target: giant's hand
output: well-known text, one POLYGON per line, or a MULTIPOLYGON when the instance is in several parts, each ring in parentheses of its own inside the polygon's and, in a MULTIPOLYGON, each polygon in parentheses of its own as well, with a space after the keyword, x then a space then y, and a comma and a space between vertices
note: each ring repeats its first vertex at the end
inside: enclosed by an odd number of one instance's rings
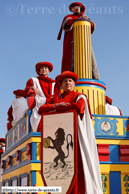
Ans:
POLYGON ((33 86, 30 88, 33 89, 35 93, 36 94, 41 97, 43 97, 42 93, 40 91, 37 87, 33 86))
POLYGON ((55 108, 61 106, 66 106, 70 104, 71 103, 64 102, 59 103, 55 104, 55 108))
POLYGON ((88 16, 86 15, 82 15, 82 18, 87 19, 88 19, 88 16))
POLYGON ((5 143, 2 142, 0 143, 1 147, 5 147, 5 143))

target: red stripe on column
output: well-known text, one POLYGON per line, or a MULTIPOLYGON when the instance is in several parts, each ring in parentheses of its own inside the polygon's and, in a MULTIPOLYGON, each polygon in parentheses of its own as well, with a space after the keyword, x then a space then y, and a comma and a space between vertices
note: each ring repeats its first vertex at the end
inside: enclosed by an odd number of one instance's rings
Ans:
POLYGON ((87 96, 89 102, 89 90, 87 90, 87 96))
POLYGON ((102 114, 104 114, 103 107, 103 93, 101 93, 102 99, 102 114))
MULTIPOLYGON (((77 57, 76 59, 77 55, 77 52, 75 48, 74 48, 74 71, 77 75, 77 67, 76 69, 77 65, 77 57), (76 52, 75 53, 75 51, 76 51, 76 52)), ((76 46, 77 48, 77 43, 76 38, 77 34, 73 37, 75 38, 76 46)), ((76 34, 77 32, 77 27, 75 30, 76 34)), ((74 47, 75 47, 75 43, 74 42, 74 47)))
POLYGON ((98 111, 98 115, 99 113, 99 99, 98 90, 97 93, 97 101, 98 111))
MULTIPOLYGON (((77 70, 76 68, 77 74, 78 75, 79 75, 78 68, 78 59, 79 57, 78 56, 79 52, 78 54, 78 49, 76 49, 77 54, 76 52, 77 56, 77 59, 76 57, 77 61, 76 66, 77 70)), ((78 29, 76 25, 76 29, 77 35, 76 33, 76 38, 77 48, 78 46, 77 38, 78 36, 78 29)))
POLYGON ((87 62, 88 74, 88 78, 90 78, 90 74, 89 69, 90 69, 89 66, 89 58, 90 60, 89 53, 89 26, 86 28, 88 28, 87 31, 87 55, 88 53, 87 57, 88 61, 87 62))
POLYGON ((89 61, 88 54, 88 30, 86 25, 86 32, 87 44, 87 69, 86 69, 88 72, 88 79, 89 77, 89 72, 88 59, 89 61))
POLYGON ((92 114, 95 114, 95 105, 94 94, 94 90, 92 90, 93 96, 93 111, 94 113, 92 114))
MULTIPOLYGON (((89 51, 88 49, 89 53, 89 68, 90 78, 92 78, 92 74, 91 67, 92 66, 91 61, 91 42, 89 40, 89 45, 88 43, 89 47, 89 51)), ((89 34, 88 35, 89 39, 90 39, 91 33, 91 29, 88 25, 88 30, 89 34)))
POLYGON ((86 28, 84 24, 84 50, 85 62, 85 73, 84 78, 86 78, 86 29, 85 31, 86 28))
MULTIPOLYGON (((80 39, 78 39, 79 41, 79 46, 78 44, 79 48, 79 64, 80 62, 80 39)), ((79 78, 81 78, 80 73, 80 69, 78 74, 79 78)), ((79 25, 78 27, 78 32, 79 30, 79 25)), ((79 69, 79 65, 78 63, 78 67, 79 69)))
POLYGON ((82 33, 82 24, 81 27, 81 45, 82 57, 82 78, 84 78, 83 75, 83 46, 82 33))

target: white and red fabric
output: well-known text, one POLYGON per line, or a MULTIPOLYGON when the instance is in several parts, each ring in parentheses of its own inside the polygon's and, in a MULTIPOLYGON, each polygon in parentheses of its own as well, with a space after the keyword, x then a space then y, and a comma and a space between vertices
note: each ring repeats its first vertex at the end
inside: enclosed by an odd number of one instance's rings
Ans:
POLYGON ((105 114, 108 115, 117 115, 122 116, 122 114, 120 110, 115 106, 111 105, 107 103, 106 105, 105 103, 105 114))
POLYGON ((79 95, 77 101, 81 98, 83 98, 85 101, 85 109, 82 121, 79 115, 78 116, 78 135, 80 151, 83 169, 84 171, 84 176, 85 190, 84 194, 102 194, 103 192, 102 190, 101 175, 100 171, 98 154, 93 127, 92 124, 90 117, 89 110, 86 97, 83 95, 79 95))
MULTIPOLYGON (((41 117, 38 113, 39 108, 47 102, 47 98, 40 85, 39 80, 39 79, 35 77, 31 77, 31 78, 33 82, 33 86, 37 88, 40 92, 40 96, 37 94, 36 93, 35 100, 35 106, 32 110, 32 113, 30 119, 31 126, 33 131, 36 132, 38 128, 38 127, 41 117)), ((54 87, 55 83, 51 83, 51 93, 53 96, 54 92, 54 87)))

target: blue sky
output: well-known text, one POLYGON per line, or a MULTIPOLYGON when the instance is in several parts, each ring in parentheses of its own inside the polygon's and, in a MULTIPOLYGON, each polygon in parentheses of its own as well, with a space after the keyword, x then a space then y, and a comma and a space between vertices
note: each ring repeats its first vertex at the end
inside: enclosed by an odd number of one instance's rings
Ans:
MULTIPOLYGON (((61 41, 57 40, 57 36, 64 16, 69 14, 68 7, 73 1, 69 0, 49 0, 45 1, 41 0, 30 0, 32 1, 24 0, 0 0, 0 61, 1 70, 0 73, 0 89, 1 93, 0 102, 0 137, 4 137, 6 132, 7 114, 8 108, 10 107, 11 103, 14 98, 13 91, 17 89, 24 89, 26 83, 29 78, 36 75, 35 68, 35 64, 40 61, 48 61, 52 63, 54 67, 54 71, 50 73, 50 77, 54 79, 61 72, 61 65, 63 42, 63 34, 61 41)), ((100 80, 106 84, 106 95, 113 99, 113 104, 121 109, 123 116, 129 116, 129 88, 128 90, 129 78, 128 74, 129 68, 129 59, 128 55, 129 47, 129 35, 128 37, 129 26, 128 21, 129 17, 129 13, 128 9, 129 5, 129 1, 125 0, 114 0, 110 1, 104 0, 97 0, 87 1, 83 0, 81 1, 86 7, 86 13, 91 20, 95 22, 96 26, 96 30, 92 36, 92 45, 96 58, 100 75, 100 80)))

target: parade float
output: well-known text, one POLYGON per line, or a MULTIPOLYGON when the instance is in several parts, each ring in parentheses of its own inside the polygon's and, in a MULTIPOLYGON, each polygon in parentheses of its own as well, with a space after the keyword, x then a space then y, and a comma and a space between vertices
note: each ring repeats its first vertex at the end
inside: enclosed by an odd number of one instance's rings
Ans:
MULTIPOLYGON (((2 186, 42 186, 46 185, 51 186, 62 186, 62 194, 69 193, 74 182, 76 173, 76 161, 73 165, 73 160, 77 161, 76 149, 77 145, 77 115, 76 111, 69 111, 65 113, 60 113, 46 114, 42 115, 42 132, 33 132, 30 123, 31 110, 29 110, 6 134, 6 151, 2 155, 2 161, 1 165, 2 171, 2 186), (49 159, 56 157, 57 152, 50 149, 49 155, 47 151, 47 147, 50 146, 50 140, 46 137, 48 137, 52 128, 55 128, 51 135, 55 138, 54 134, 59 135, 59 131, 57 130, 59 127, 65 129, 66 139, 62 148, 67 156, 67 151, 66 147, 70 147, 67 139, 70 139, 71 145, 74 145, 69 150, 72 154, 65 160, 69 168, 61 168, 61 161, 58 166, 53 169, 52 167, 52 163, 48 162, 49 159), (73 139, 68 135, 72 134, 73 139)), ((92 116, 92 121, 94 132, 95 134, 99 157, 103 194, 125 194, 129 193, 129 118, 123 116, 105 115, 105 98, 106 84, 99 80, 92 79, 91 49, 91 34, 90 29, 91 21, 84 19, 79 19, 74 24, 74 72, 78 75, 79 79, 75 87, 75 91, 85 94, 89 100, 92 116)))

